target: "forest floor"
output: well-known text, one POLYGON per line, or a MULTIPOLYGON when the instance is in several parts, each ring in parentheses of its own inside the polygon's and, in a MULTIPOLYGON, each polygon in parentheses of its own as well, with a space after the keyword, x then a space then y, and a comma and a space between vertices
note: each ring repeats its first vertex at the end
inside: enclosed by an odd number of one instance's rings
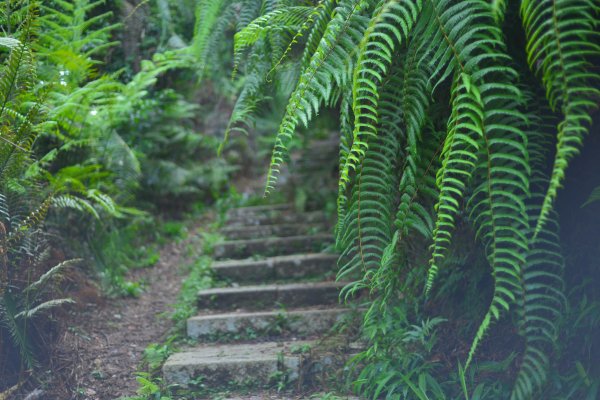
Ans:
POLYGON ((60 371, 52 371, 57 380, 42 398, 89 400, 103 400, 135 395, 138 384, 135 377, 145 349, 150 344, 163 342, 173 325, 170 314, 173 310, 172 305, 176 303, 182 282, 185 278, 181 267, 193 261, 186 248, 197 239, 196 233, 206 221, 202 219, 193 224, 186 239, 168 243, 160 250, 160 259, 153 267, 130 270, 126 279, 133 282, 143 282, 143 290, 138 297, 116 298, 107 298, 90 286, 77 293, 78 309, 71 313, 65 330, 56 350, 56 358, 60 371))

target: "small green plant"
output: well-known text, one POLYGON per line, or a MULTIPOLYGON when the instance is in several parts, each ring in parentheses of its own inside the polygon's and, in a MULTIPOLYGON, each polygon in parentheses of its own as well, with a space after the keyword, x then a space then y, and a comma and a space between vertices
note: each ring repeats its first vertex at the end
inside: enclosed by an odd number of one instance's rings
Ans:
POLYGON ((293 354, 307 354, 311 352, 312 346, 309 344, 303 344, 301 345, 292 345, 290 348, 290 353, 293 354))
POLYGON ((164 239, 171 240, 179 240, 184 239, 187 235, 187 229, 186 225, 182 222, 176 221, 167 221, 160 224, 160 234, 165 238, 161 241, 167 243, 164 239))
POLYGON ((290 383, 289 378, 289 373, 285 368, 284 357, 285 357, 283 352, 279 352, 277 356, 278 360, 278 370, 272 373, 269 377, 268 382, 268 386, 275 387, 279 393, 280 392, 286 389, 290 383))
POLYGON ((202 232, 203 246, 202 245, 203 254, 208 255, 212 255, 214 251, 215 246, 223 242, 226 239, 222 235, 218 233, 208 232, 202 232))
POLYGON ((144 360, 148 363, 148 367, 150 371, 154 371, 158 369, 167 358, 170 354, 170 347, 166 344, 161 344, 153 343, 144 348, 144 360))

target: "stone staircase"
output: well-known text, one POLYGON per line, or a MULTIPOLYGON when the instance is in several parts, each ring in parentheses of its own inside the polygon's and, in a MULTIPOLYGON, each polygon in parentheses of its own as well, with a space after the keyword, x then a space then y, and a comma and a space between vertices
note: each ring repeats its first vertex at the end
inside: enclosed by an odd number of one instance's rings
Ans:
POLYGON ((163 376, 167 383, 186 387, 193 381, 200 379, 203 385, 212 389, 225 388, 250 387, 263 388, 283 383, 299 388, 336 361, 332 357, 318 351, 320 337, 350 314, 350 309, 339 306, 338 297, 344 283, 334 282, 336 255, 323 252, 333 241, 326 216, 320 212, 296 213, 288 203, 268 206, 248 207, 229 210, 226 226, 221 231, 228 240, 214 248, 214 272, 228 286, 200 291, 197 298, 199 314, 187 320, 187 335, 201 344, 170 356, 163 367, 163 376))

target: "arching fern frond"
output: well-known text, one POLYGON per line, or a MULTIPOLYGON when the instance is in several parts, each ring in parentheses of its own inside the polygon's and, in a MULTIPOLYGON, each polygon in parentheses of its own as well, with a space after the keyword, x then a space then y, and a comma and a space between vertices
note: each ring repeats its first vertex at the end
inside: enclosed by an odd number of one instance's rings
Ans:
MULTIPOLYGON (((416 29, 413 33, 406 53, 399 87, 402 91, 396 95, 400 99, 400 104, 403 121, 406 131, 404 136, 405 146, 404 164, 399 185, 400 201, 397 208, 395 223, 401 238, 405 238, 415 231, 426 237, 430 237, 433 227, 432 210, 428 209, 431 201, 436 202, 438 195, 434 177, 437 168, 436 164, 440 133, 432 126, 428 126, 426 131, 427 137, 424 141, 423 132, 427 121, 431 121, 427 114, 430 110, 431 96, 431 88, 429 84, 430 70, 426 64, 419 63, 422 36, 421 29, 416 29)), ((383 96, 380 101, 385 101, 383 96)))
POLYGON ((392 61, 392 57, 397 46, 405 41, 416 20, 422 6, 421 0, 409 1, 390 0, 383 3, 374 14, 359 46, 357 66, 354 70, 353 79, 353 98, 354 128, 352 146, 340 174, 340 191, 344 191, 349 180, 350 169, 352 171, 364 156, 368 147, 368 141, 377 135, 377 120, 378 96, 377 87, 387 73, 392 61))
MULTIPOLYGON (((340 142, 339 151, 338 170, 342 169, 348 154, 349 153, 352 140, 353 125, 352 102, 352 88, 349 83, 345 88, 342 88, 340 104, 340 142)), ((347 208, 337 206, 337 221, 335 229, 336 242, 341 238, 341 234, 344 230, 344 223, 346 219, 347 208)), ((347 195, 346 191, 342 192, 338 192, 338 204, 347 204, 347 195)))
POLYGON ((337 6, 338 0, 324 0, 318 4, 316 10, 317 14, 314 18, 314 22, 307 38, 305 48, 300 63, 302 68, 304 69, 308 68, 310 61, 323 37, 329 22, 330 21, 335 8, 337 6))
MULTIPOLYGON (((484 134, 477 169, 474 173, 477 185, 468 203, 470 211, 469 217, 476 230, 476 236, 483 242, 488 260, 492 268, 492 275, 494 282, 493 296, 487 312, 475 336, 465 364, 465 371, 469 366, 480 343, 487 331, 491 322, 497 320, 517 302, 517 297, 523 295, 522 272, 529 246, 529 239, 526 235, 528 222, 524 199, 529 196, 530 170, 526 135, 524 131, 526 120, 521 111, 523 107, 523 95, 516 85, 517 72, 509 66, 498 66, 509 62, 503 46, 493 30, 489 35, 485 45, 487 52, 485 61, 476 75, 485 83, 481 85, 481 97, 485 103, 484 122, 484 134)), ((482 15, 483 22, 487 18, 489 25, 493 17, 490 12, 489 16, 482 15)))
POLYGON ((285 30, 289 33, 295 32, 301 29, 304 24, 314 11, 313 7, 289 7, 277 9, 254 20, 244 28, 236 33, 234 39, 234 76, 238 68, 244 50, 253 45, 262 37, 263 38, 270 33, 276 36, 280 36, 285 30))
POLYGON ((542 118, 541 115, 549 115, 547 107, 543 107, 537 96, 525 89, 527 97, 527 109, 528 125, 526 130, 528 137, 528 149, 530 164, 532 168, 531 185, 531 195, 527 202, 527 213, 529 220, 527 236, 530 240, 530 245, 523 268, 522 279, 523 293, 518 312, 519 317, 518 326, 525 343, 525 347, 511 396, 511 400, 527 400, 535 397, 546 382, 553 352, 557 343, 560 318, 566 307, 563 277, 564 262, 560 244, 557 213, 553 212, 549 215, 549 219, 538 236, 534 238, 534 233, 548 181, 548 177, 545 171, 553 139, 552 134, 555 126, 553 118, 542 118))
POLYGON ((210 43, 215 37, 215 27, 220 19, 224 19, 223 11, 231 1, 229 0, 200 0, 196 7, 196 24, 194 30, 194 36, 189 49, 190 54, 194 56, 198 62, 200 71, 198 75, 202 76, 206 67, 207 59, 211 49, 210 43))
POLYGON ((581 0, 576 2, 565 0, 521 0, 521 14, 527 38, 526 47, 528 62, 532 70, 541 77, 546 91, 546 96, 552 109, 561 113, 563 118, 558 127, 555 159, 547 191, 535 231, 536 236, 540 232, 552 208, 552 204, 563 181, 566 169, 572 157, 577 154, 591 122, 590 111, 598 107, 600 76, 599 71, 588 68, 590 58, 600 56, 600 51, 597 13, 600 6, 596 0, 581 0))
POLYGON ((472 82, 472 78, 468 75, 463 73, 455 76, 452 88, 452 113, 448 123, 448 130, 441 155, 442 159, 442 165, 438 171, 436 180, 439 191, 439 199, 435 207, 436 213, 436 221, 433 233, 432 255, 426 285, 426 293, 431 290, 440 265, 451 242, 452 236, 451 232, 455 226, 455 220, 465 193, 466 185, 470 181, 478 159, 479 150, 484 133, 483 127, 484 107, 478 87, 472 82))
MULTIPOLYGON (((231 132, 237 131, 238 132, 247 133, 246 127, 250 126, 253 120, 253 115, 259 102, 267 99, 262 90, 266 83, 266 77, 271 67, 271 62, 258 55, 263 53, 253 54, 250 61, 250 71, 244 76, 244 85, 236 101, 229 121, 225 131, 223 140, 218 149, 219 156, 228 142, 231 132)), ((264 39, 255 45, 261 48, 265 46, 264 39)))
POLYGON ((280 168, 286 156, 288 144, 295 132, 297 125, 301 122, 306 125, 318 111, 320 107, 332 94, 334 84, 342 88, 349 79, 353 67, 355 50, 362 36, 367 20, 359 13, 369 6, 368 1, 362 0, 347 0, 340 2, 317 49, 311 58, 310 64, 303 72, 289 101, 276 137, 268 173, 265 194, 269 194, 273 190, 276 183, 280 168))
MULTIPOLYGON (((386 248, 392 240, 393 232, 393 214, 395 210, 395 195, 397 188, 397 179, 394 173, 398 166, 398 143, 394 136, 395 131, 382 131, 382 134, 375 138, 356 175, 349 207, 345 216, 344 229, 340 241, 342 251, 340 255, 338 279, 345 279, 355 273, 362 271, 363 283, 367 283, 372 275, 379 267, 386 248)), ((347 295, 360 288, 362 284, 348 286, 344 291, 347 295)))

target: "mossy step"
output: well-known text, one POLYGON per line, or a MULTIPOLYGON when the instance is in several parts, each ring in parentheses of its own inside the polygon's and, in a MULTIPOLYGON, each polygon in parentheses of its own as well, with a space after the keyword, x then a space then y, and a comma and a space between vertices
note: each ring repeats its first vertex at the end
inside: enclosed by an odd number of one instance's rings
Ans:
POLYGON ((256 225, 239 227, 234 226, 222 228, 219 232, 229 240, 237 240, 252 239, 264 237, 283 237, 303 235, 327 231, 330 227, 324 223, 297 223, 295 224, 256 225))
POLYGON ((251 310, 263 310, 274 309, 281 305, 287 307, 308 307, 329 304, 338 304, 339 291, 348 283, 342 282, 317 282, 313 283, 302 283, 248 286, 210 289, 199 291, 197 302, 199 309, 228 310, 242 309, 251 310))
POLYGON ((227 218, 227 225, 234 226, 272 225, 279 224, 302 223, 324 223, 327 221, 327 217, 325 213, 321 211, 304 212, 300 213, 276 210, 269 212, 265 212, 257 214, 243 215, 235 215, 227 218))
POLYGON ((267 256, 288 255, 296 253, 312 252, 319 251, 333 242, 333 236, 330 234, 317 234, 313 235, 307 235, 284 237, 271 237, 255 239, 226 241, 215 246, 213 255, 215 259, 238 259, 247 258, 253 256, 267 256))
POLYGON ((171 355, 162 367, 163 377, 168 385, 176 384, 185 387, 195 380, 201 380, 202 384, 215 388, 229 386, 260 387, 270 384, 275 384, 277 379, 281 379, 284 373, 288 382, 297 380, 300 375, 303 362, 302 351, 309 347, 314 343, 306 341, 296 341, 283 343, 279 342, 227 345, 209 345, 199 347, 171 355))
POLYGON ((337 255, 324 253, 310 253, 308 254, 298 254, 265 258, 261 260, 254 260, 250 259, 242 260, 233 260, 217 262, 213 264, 213 269, 218 277, 240 283, 257 282, 263 282, 271 280, 297 279, 324 275, 328 273, 333 273, 336 269, 337 255))
POLYGON ((216 337, 220 335, 227 335, 244 334, 249 332, 262 333, 273 335, 283 332, 300 335, 309 335, 326 332, 350 313, 350 309, 344 308, 329 308, 325 309, 310 309, 283 311, 239 312, 220 314, 195 316, 187 320, 187 333, 189 337, 194 339, 216 337))

